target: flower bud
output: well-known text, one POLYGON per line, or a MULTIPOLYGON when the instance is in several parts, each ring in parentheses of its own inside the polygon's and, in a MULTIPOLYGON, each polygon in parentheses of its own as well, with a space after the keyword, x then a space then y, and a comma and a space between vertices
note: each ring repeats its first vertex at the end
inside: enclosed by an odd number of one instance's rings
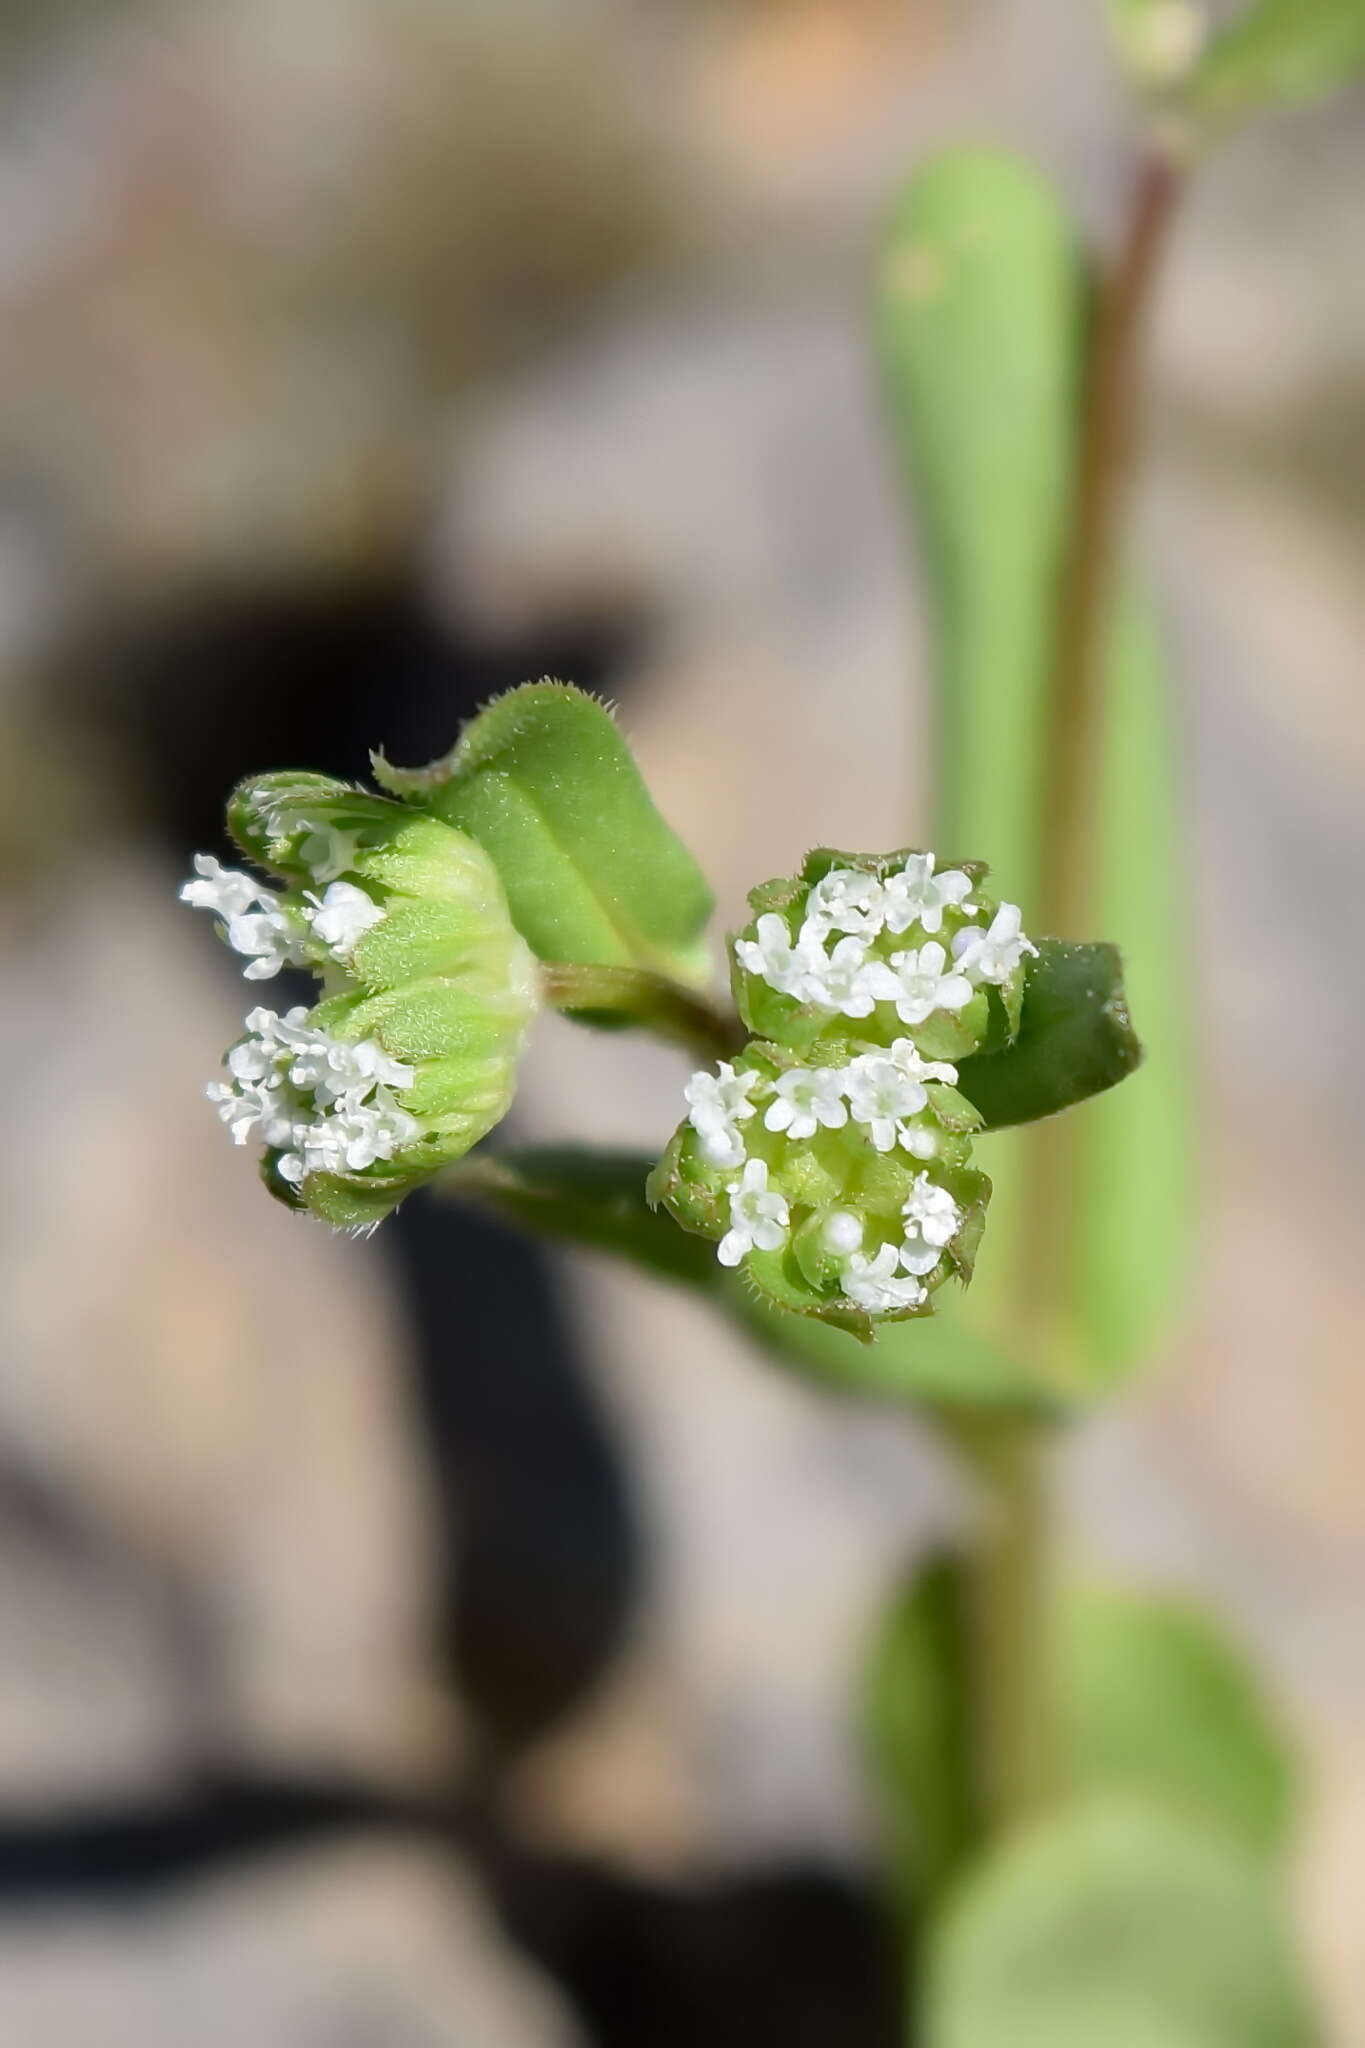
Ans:
POLYGON ((930 1314, 933 1294, 951 1275, 969 1279, 991 1184, 969 1161, 980 1115, 958 1089, 954 1064, 997 1034, 1017 1031, 1026 957, 1036 950, 1021 931, 1018 909, 985 896, 980 863, 938 870, 933 854, 903 852, 881 858, 812 853, 800 876, 764 885, 749 897, 756 917, 733 942, 735 996, 753 1038, 734 1062, 693 1076, 685 1092, 689 1112, 651 1178, 650 1192, 684 1227, 717 1241, 720 1263, 743 1269, 757 1290, 781 1306, 869 1335, 876 1322, 930 1314))
POLYGON ((265 1182, 279 1198, 344 1227, 370 1226, 431 1173, 459 1158, 506 1114, 515 1086, 517 1062, 537 999, 536 964, 511 922, 499 878, 487 854, 465 835, 422 812, 321 776, 288 773, 257 778, 238 789, 228 806, 231 831, 248 855, 286 880, 278 892, 201 854, 181 897, 216 914, 220 936, 245 958, 247 979, 269 979, 285 966, 309 968, 323 983, 323 998, 313 1008, 255 1009, 247 1017, 247 1034, 226 1056, 227 1077, 208 1090, 236 1143, 263 1145, 265 1182))

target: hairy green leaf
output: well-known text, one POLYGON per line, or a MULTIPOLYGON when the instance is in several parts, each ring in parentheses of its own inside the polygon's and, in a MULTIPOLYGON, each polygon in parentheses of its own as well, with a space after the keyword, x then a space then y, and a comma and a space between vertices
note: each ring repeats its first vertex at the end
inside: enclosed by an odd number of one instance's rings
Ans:
POLYGON ((384 787, 465 831, 485 848, 498 867, 517 928, 543 962, 640 967, 698 986, 709 979, 710 958, 701 936, 713 905, 709 888, 696 862, 656 809, 622 734, 605 706, 571 685, 547 680, 522 686, 494 700, 466 726, 449 756, 424 770, 399 770, 377 757, 373 772, 384 787))
POLYGON ((950 1901, 931 1944, 924 2015, 926 2048, 1311 2048, 1318 2038, 1281 1919, 1275 1884, 1263 1858, 1174 1812, 1127 1800, 1086 1801, 1030 1828, 975 1871, 950 1901))

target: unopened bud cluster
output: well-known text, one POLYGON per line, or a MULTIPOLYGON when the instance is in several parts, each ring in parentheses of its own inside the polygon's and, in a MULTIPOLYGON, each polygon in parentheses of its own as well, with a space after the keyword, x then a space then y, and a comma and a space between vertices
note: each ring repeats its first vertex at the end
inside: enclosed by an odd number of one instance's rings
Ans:
POLYGON ((279 890, 201 853, 181 898, 214 914, 221 937, 243 960, 247 980, 270 980, 284 968, 307 969, 323 984, 316 1005, 249 1011, 245 1035, 225 1056, 226 1075, 206 1091, 237 1144, 261 1144, 267 1182, 279 1197, 347 1227, 371 1224, 431 1173, 461 1156, 505 1114, 513 1093, 518 1055, 537 1000, 535 962, 511 922, 500 881, 486 854, 464 834, 422 812, 318 775, 260 777, 239 789, 229 808, 229 828, 248 856, 286 883, 279 890))
POLYGON ((757 1289, 783 1306, 866 1332, 872 1318, 895 1319, 930 1312, 932 1293, 952 1274, 969 1277, 990 1183, 970 1165, 971 1137, 982 1119, 958 1087, 958 1066, 993 1035, 1017 1030, 1026 958, 1035 952, 1014 905, 997 905, 982 893, 979 863, 937 871, 933 854, 912 852, 876 858, 824 853, 812 854, 800 876, 764 885, 749 897, 755 920, 733 942, 735 996, 752 1039, 732 1063, 693 1075, 684 1093, 689 1112, 651 1180, 651 1191, 685 1227, 716 1239, 721 1264, 743 1268, 757 1289))

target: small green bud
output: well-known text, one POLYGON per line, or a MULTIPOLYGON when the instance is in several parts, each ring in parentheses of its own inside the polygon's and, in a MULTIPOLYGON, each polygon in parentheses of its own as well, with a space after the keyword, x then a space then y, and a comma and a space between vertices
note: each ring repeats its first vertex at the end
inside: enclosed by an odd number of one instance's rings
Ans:
POLYGON ((247 979, 266 980, 285 966, 307 967, 323 982, 323 999, 280 1015, 261 1007, 247 1015, 247 1034, 227 1055, 228 1078, 208 1090, 236 1143, 262 1143, 266 1184, 281 1199, 344 1227, 370 1226, 431 1174, 462 1156, 506 1114, 515 1086, 517 1063, 539 995, 535 961, 512 923, 498 875, 487 855, 461 832, 410 807, 320 776, 288 773, 255 778, 238 788, 229 805, 229 828, 246 853, 289 885, 278 893, 202 854, 181 897, 216 914, 220 935, 245 959, 247 979))
POLYGON ((990 1184, 969 1162, 980 1115, 957 1088, 954 1060, 1017 1032, 1026 958, 1036 950, 1022 932, 1017 907, 996 904, 981 890, 984 866, 966 863, 937 874, 933 855, 913 852, 871 858, 818 851, 797 877, 765 884, 749 897, 755 920, 733 940, 735 996, 744 1021, 756 1035, 733 1062, 693 1076, 685 1092, 690 1111, 651 1177, 650 1192, 686 1228, 716 1240, 721 1264, 742 1267, 754 1287, 780 1305, 870 1336, 875 1322, 929 1314, 934 1293, 949 1277, 970 1278, 990 1184))

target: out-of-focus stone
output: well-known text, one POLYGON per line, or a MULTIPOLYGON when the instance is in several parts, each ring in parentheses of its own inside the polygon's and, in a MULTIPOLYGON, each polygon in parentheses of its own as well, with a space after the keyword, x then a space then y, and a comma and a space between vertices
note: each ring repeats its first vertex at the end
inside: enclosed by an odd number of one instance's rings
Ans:
POLYGON ((365 1845, 286 1855, 136 1909, 43 1911, 0 1925, 0 2048, 85 2048, 341 2048, 581 2048, 581 2038, 556 1994, 502 1939, 467 1875, 431 1852, 365 1845))

